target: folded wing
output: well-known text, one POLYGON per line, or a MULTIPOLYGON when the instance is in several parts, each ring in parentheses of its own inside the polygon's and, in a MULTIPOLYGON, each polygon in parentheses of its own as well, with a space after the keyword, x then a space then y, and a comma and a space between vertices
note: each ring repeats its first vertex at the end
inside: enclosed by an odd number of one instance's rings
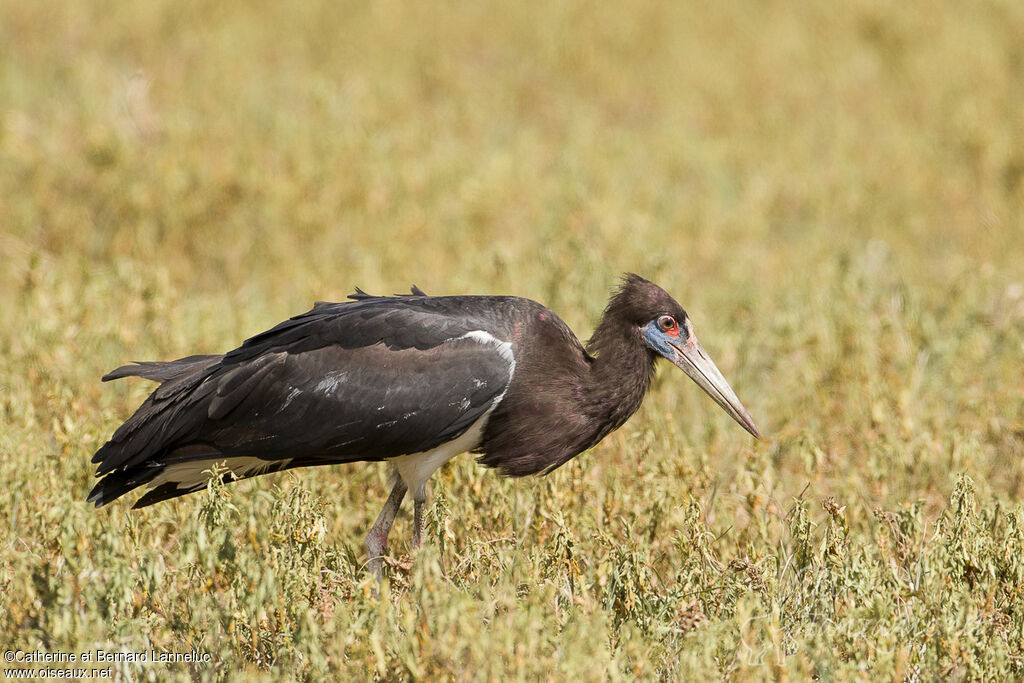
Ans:
POLYGON ((480 328, 485 322, 456 306, 438 306, 435 298, 415 296, 368 298, 345 304, 323 304, 251 339, 225 356, 195 356, 168 363, 144 363, 117 369, 106 377, 140 376, 163 382, 94 456, 101 478, 88 499, 100 506, 139 486, 149 484, 153 489, 137 503, 138 507, 203 488, 211 466, 223 462, 229 470, 226 478, 240 478, 302 466, 382 459, 429 450, 458 437, 497 403, 508 387, 514 366, 508 343, 480 328))

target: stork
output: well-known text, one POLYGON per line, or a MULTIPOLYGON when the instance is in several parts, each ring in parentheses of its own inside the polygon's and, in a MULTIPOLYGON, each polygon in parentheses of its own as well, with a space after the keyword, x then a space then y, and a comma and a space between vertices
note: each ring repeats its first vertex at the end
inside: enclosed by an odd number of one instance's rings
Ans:
POLYGON ((390 528, 408 490, 414 500, 413 548, 422 544, 427 480, 437 469, 461 452, 476 453, 478 462, 513 477, 551 472, 619 428, 639 407, 650 384, 656 359, 665 358, 680 368, 753 437, 761 437, 750 416, 701 345, 683 308, 658 285, 628 273, 611 299, 586 347, 553 311, 530 299, 507 296, 428 296, 414 286, 408 295, 372 296, 358 289, 345 303, 317 303, 312 310, 285 321, 223 355, 195 355, 168 362, 140 362, 113 370, 102 381, 135 376, 161 383, 93 456, 99 479, 87 499, 100 507, 145 484, 150 488, 133 506, 139 508, 203 489, 213 465, 225 466, 224 482, 300 467, 367 461, 388 461, 393 473, 391 493, 365 541, 370 569, 379 574, 390 528))

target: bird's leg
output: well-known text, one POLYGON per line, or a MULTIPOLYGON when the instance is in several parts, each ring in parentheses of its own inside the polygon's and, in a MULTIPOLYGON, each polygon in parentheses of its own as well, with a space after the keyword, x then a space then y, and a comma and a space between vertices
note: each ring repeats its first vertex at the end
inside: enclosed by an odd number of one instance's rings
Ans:
POLYGON ((414 528, 412 544, 413 549, 417 549, 421 546, 425 530, 425 524, 424 511, 426 496, 426 485, 424 482, 414 493, 414 528))
POLYGON ((383 554, 386 548, 388 535, 407 490, 405 483, 399 478, 394 485, 384 507, 366 538, 366 547, 368 554, 368 567, 373 574, 379 577, 381 576, 382 561, 383 554))

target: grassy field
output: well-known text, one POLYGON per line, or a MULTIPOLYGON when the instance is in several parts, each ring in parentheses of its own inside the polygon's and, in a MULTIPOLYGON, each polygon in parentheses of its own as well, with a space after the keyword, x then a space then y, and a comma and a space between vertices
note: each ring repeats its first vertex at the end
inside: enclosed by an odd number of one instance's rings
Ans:
POLYGON ((95 664, 126 680, 450 678, 462 680, 603 679, 973 680, 1024 677, 1024 135, 1024 4, 1013 0, 929 3, 740 1, 714 3, 272 2, 0 2, 0 487, 0 645, 11 652, 205 652, 209 664, 95 664), (432 479, 428 547, 410 558, 411 511, 403 510, 392 533, 390 579, 379 597, 363 568, 362 540, 388 493, 385 465, 364 464, 269 476, 130 513, 131 497, 98 511, 83 502, 94 480, 90 456, 152 388, 141 380, 102 385, 98 377, 121 363, 224 351, 319 299, 340 300, 357 285, 371 292, 498 293, 532 297, 557 310, 581 337, 588 336, 619 274, 629 270, 654 279, 686 306, 705 345, 767 437, 756 443, 674 368, 663 367, 643 408, 624 428, 549 477, 508 481, 460 457, 432 479))

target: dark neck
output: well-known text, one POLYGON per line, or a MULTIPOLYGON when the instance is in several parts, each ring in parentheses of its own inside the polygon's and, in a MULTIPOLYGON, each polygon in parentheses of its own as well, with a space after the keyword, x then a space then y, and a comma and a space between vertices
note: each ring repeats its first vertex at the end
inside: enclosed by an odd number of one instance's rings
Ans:
MULTIPOLYGON (((546 347, 561 352, 562 362, 551 363, 549 355, 526 351, 517 367, 517 374, 507 394, 487 422, 479 461, 486 465, 500 468, 507 474, 518 476, 552 470, 596 444, 609 433, 623 424, 639 407, 650 382, 654 360, 635 327, 606 314, 588 344, 588 356, 583 358, 578 344, 568 343, 569 328, 558 328, 553 343, 546 347)), ((545 348, 543 344, 536 344, 537 349, 545 348)))
POLYGON ((625 423, 640 406, 649 386, 654 366, 654 357, 642 340, 637 327, 606 314, 588 343, 587 350, 595 359, 592 363, 585 400, 586 409, 591 416, 607 425, 600 438, 625 423))

